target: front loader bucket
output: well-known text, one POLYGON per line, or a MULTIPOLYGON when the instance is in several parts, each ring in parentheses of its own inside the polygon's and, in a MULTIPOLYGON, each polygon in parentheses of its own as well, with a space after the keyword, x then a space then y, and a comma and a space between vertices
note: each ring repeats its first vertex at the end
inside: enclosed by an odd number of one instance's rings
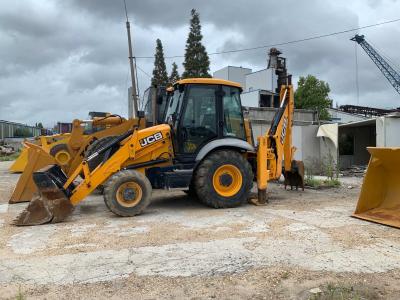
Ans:
POLYGON ((66 183, 67 178, 58 165, 50 165, 32 174, 33 175, 33 179, 39 191, 39 196, 37 196, 30 202, 28 206, 14 221, 14 225, 20 226, 33 225, 38 225, 48 223, 55 223, 63 221, 66 217, 72 213, 73 207, 67 195, 68 192, 62 188, 63 183, 66 183))
POLYGON ((31 201, 34 195, 38 191, 31 175, 36 171, 50 164, 54 164, 55 162, 54 158, 39 146, 31 143, 26 143, 27 149, 28 162, 24 170, 19 179, 11 197, 9 201, 10 204, 15 203, 31 201))
POLYGON ((400 148, 385 148, 367 147, 371 156, 366 174, 363 183, 356 209, 353 216, 362 219, 395 227, 400 228, 400 148))
POLYGON ((9 167, 9 171, 12 173, 22 173, 24 170, 27 164, 28 160, 28 149, 24 146, 20 154, 13 164, 9 167))

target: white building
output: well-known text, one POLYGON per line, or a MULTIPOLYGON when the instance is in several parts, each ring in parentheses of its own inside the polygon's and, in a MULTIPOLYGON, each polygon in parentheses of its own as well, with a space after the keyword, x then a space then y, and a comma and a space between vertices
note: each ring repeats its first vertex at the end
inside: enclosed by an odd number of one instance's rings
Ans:
POLYGON ((243 91, 241 96, 242 104, 243 106, 252 107, 274 107, 274 104, 279 106, 279 99, 273 96, 275 91, 277 78, 272 69, 263 69, 252 73, 252 69, 240 67, 228 66, 219 70, 218 70, 213 73, 213 77, 237 82, 242 85, 243 91))
POLYGON ((240 67, 230 66, 228 66, 214 72, 213 75, 214 78, 218 78, 232 81, 240 83, 244 91, 245 89, 246 91, 246 81, 245 79, 247 74, 250 74, 252 71, 252 69, 240 67))

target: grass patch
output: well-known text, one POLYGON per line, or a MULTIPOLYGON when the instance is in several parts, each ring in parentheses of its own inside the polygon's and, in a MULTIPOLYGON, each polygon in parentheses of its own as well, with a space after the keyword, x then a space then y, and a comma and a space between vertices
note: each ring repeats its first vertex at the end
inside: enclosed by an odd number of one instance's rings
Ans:
POLYGON ((321 288, 322 292, 318 294, 313 295, 309 297, 309 300, 351 300, 378 299, 379 297, 375 291, 370 288, 361 286, 356 287, 344 285, 328 284, 325 288, 321 288))
POLYGON ((16 152, 10 155, 0 155, 0 161, 9 161, 16 160, 20 154, 20 152, 16 152))
POLYGON ((326 179, 324 180, 318 179, 311 177, 306 177, 305 180, 305 186, 307 186, 318 189, 319 188, 328 188, 339 187, 341 184, 339 180, 337 179, 326 179))

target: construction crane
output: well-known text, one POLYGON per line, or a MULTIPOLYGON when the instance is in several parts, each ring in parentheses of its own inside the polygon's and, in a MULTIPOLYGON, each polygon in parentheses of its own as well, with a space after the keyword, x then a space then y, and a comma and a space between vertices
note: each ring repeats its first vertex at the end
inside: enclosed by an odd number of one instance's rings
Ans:
POLYGON ((357 42, 364 50, 376 65, 394 88, 400 95, 400 74, 394 70, 384 58, 365 40, 364 35, 356 35, 350 40, 357 42))

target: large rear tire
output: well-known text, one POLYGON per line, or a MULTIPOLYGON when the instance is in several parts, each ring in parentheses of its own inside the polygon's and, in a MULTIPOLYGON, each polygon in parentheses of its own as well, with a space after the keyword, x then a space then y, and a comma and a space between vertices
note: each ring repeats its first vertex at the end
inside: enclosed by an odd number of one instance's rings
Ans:
POLYGON ((195 174, 194 182, 197 196, 202 203, 215 208, 225 208, 236 207, 246 202, 253 183, 253 174, 251 166, 245 158, 238 152, 230 150, 218 150, 205 158, 200 164, 195 174))
POLYGON ((144 210, 150 203, 152 188, 150 183, 146 176, 141 173, 134 170, 124 170, 116 173, 106 182, 104 190, 104 200, 107 207, 114 213, 120 216, 134 216, 143 212, 144 210))

